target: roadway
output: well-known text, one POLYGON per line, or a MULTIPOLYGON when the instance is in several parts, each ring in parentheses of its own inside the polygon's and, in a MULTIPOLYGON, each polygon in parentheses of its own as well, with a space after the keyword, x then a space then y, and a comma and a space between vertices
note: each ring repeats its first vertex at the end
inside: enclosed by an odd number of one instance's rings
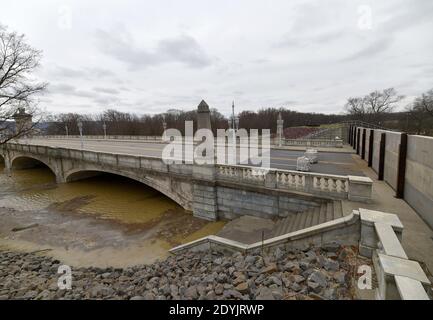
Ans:
MULTIPOLYGON (((154 142, 118 140, 95 140, 85 139, 83 150, 141 156, 161 157, 163 148, 168 144, 154 142)), ((311 171, 320 173, 344 175, 364 175, 361 169, 358 168, 350 153, 334 152, 319 152, 319 163, 311 165, 311 171)), ((270 153, 271 167, 274 168, 289 170, 295 170, 297 157, 303 156, 303 151, 271 149, 270 153)), ((20 143, 27 144, 76 149, 81 149, 80 139, 34 139, 24 139, 19 141, 20 143)))

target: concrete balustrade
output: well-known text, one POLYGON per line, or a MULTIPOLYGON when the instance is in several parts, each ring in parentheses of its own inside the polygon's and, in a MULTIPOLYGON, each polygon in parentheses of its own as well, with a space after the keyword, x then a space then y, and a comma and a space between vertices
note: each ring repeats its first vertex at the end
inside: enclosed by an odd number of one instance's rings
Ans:
MULTIPOLYGON (((343 148, 343 139, 282 139, 282 143, 281 146, 298 146, 302 147, 343 148)), ((83 138, 85 139, 100 140, 124 140, 142 142, 163 142, 162 136, 149 136, 127 135, 107 135, 106 137, 103 135, 84 135, 83 138)), ((80 135, 41 135, 36 138, 45 139, 80 139, 80 135)), ((262 139, 254 140, 251 136, 248 140, 249 142, 254 144, 261 145, 262 139)), ((273 137, 270 141, 273 146, 279 146, 279 141, 273 137)), ((225 143, 231 143, 231 139, 228 137, 225 138, 225 143)), ((237 145, 242 145, 241 140, 238 136, 237 139, 237 145)))
MULTIPOLYGON (((282 145, 285 146, 293 146, 314 147, 322 147, 327 148, 325 147, 342 148, 343 146, 343 140, 341 139, 334 139, 336 140, 328 139, 283 139, 282 141, 282 145)), ((274 142, 275 146, 279 143, 274 142)))
POLYGON ((335 199, 348 199, 352 201, 367 202, 371 200, 373 181, 367 177, 331 175, 308 172, 303 172, 287 170, 258 168, 246 166, 217 165, 217 178, 220 180, 226 180, 264 186, 268 188, 273 188, 281 190, 291 190, 305 192, 321 196, 326 196, 335 199))
POLYGON ((383 212, 364 209, 359 209, 361 225, 361 234, 359 247, 359 251, 361 255, 372 258, 378 284, 376 291, 376 299, 383 300, 390 300, 401 299, 410 300, 429 299, 428 294, 426 292, 431 284, 429 280, 418 262, 409 260, 401 244, 403 226, 397 215, 383 212))
MULTIPOLYGON (((152 136, 130 135, 106 135, 108 136, 100 135, 84 135, 83 137, 84 139, 109 140, 129 140, 152 141, 160 141, 162 140, 162 136, 152 136)), ((41 139, 80 139, 80 135, 67 135, 69 136, 63 135, 41 135, 37 136, 34 136, 41 139)))

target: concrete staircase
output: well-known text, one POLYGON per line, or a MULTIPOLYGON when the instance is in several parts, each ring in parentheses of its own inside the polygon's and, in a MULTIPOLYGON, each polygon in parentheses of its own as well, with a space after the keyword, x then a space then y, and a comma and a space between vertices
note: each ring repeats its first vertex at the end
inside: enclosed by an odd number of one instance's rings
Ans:
POLYGON ((324 202, 319 206, 311 208, 306 211, 288 215, 288 216, 284 218, 277 221, 273 231, 271 237, 275 237, 280 236, 284 234, 296 231, 327 222, 336 219, 343 217, 342 205, 341 201, 335 201, 324 202))

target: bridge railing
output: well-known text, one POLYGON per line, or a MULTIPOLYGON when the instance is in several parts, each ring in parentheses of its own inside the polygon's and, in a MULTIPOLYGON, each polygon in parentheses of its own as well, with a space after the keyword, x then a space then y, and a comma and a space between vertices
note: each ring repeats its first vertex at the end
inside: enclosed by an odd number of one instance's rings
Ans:
POLYGON ((304 192, 327 197, 334 199, 347 199, 355 201, 369 202, 371 199, 372 187, 373 181, 367 177, 334 175, 286 170, 261 168, 246 166, 233 166, 221 164, 217 166, 217 177, 219 180, 258 185, 268 188, 283 190, 290 190, 304 192))
MULTIPOLYGON (((336 147, 338 148, 343 147, 343 140, 339 139, 282 139, 282 146, 291 146, 314 147, 336 147)), ((162 142, 162 136, 148 136, 126 135, 107 135, 106 137, 102 135, 86 135, 82 138, 93 140, 116 140, 139 141, 158 142, 162 142)), ((38 136, 35 136, 35 138, 44 139, 71 139, 75 140, 80 139, 79 135, 42 135, 38 136)), ((261 146, 261 139, 255 140, 250 137, 249 139, 250 143, 255 143, 261 146)), ((271 138, 271 144, 275 145, 279 145, 278 138, 271 138)), ((241 145, 241 139, 237 136, 237 144, 241 145)), ((226 143, 231 143, 231 139, 228 137, 226 137, 226 143)))
MULTIPOLYGON (((343 140, 341 139, 333 139, 335 140, 329 139, 283 139, 282 141, 282 145, 287 146, 295 146, 316 147, 331 147, 342 148, 343 146, 343 140)), ((278 140, 275 140, 275 144, 278 144, 278 140)))
MULTIPOLYGON (((299 191, 335 199, 346 199, 357 201, 370 202, 373 182, 369 177, 333 175, 317 173, 246 166, 218 164, 215 167, 217 181, 228 181, 246 185, 253 185, 273 189, 299 191)), ((150 170, 155 172, 180 174, 193 177, 193 164, 167 164, 158 157, 130 155, 62 148, 12 143, 8 143, 7 148, 14 150, 40 155, 63 158, 97 164, 101 166, 107 166, 119 168, 150 170)))
MULTIPOLYGON (((162 140, 162 136, 158 135, 157 136, 127 135, 106 135, 108 136, 100 135, 84 135, 83 138, 86 139, 105 140, 103 139, 112 140, 128 140, 151 141, 160 141, 162 140)), ((63 135, 37 135, 33 137, 44 139, 80 139, 80 135, 67 135, 69 136, 63 135)))
POLYGON ((22 144, 16 143, 7 143, 7 149, 30 153, 36 155, 51 157, 61 157, 68 159, 86 162, 105 166, 134 169, 150 170, 155 172, 168 173, 173 173, 187 175, 192 175, 192 165, 182 164, 167 164, 162 161, 160 157, 142 156, 123 154, 116 154, 110 153, 64 148, 22 144))

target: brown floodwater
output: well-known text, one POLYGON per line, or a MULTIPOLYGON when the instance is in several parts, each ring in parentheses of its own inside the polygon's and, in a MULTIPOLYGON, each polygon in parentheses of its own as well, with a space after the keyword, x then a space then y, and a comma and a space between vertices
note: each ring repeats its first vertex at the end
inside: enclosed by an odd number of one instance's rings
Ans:
MULTIPOLYGON (((46 216, 67 215, 68 219, 81 218, 91 219, 91 225, 99 222, 111 226, 115 230, 121 229, 127 238, 129 233, 146 235, 141 238, 147 240, 149 245, 140 245, 140 255, 146 255, 146 247, 149 251, 148 255, 153 258, 145 262, 151 262, 155 259, 165 256, 170 247, 216 233, 224 226, 224 222, 208 222, 193 217, 191 213, 186 211, 173 201, 159 192, 137 181, 110 174, 106 174, 78 181, 62 184, 56 184, 54 175, 48 168, 43 167, 21 170, 12 170, 11 174, 7 175, 3 172, 4 166, 0 161, 0 208, 9 208, 22 213, 30 215, 37 213, 42 213, 46 216)), ((124 248, 122 255, 130 251, 132 256, 136 254, 129 248, 124 248)), ((55 242, 61 243, 57 234, 55 242)), ((104 257, 105 261, 109 261, 110 257, 104 257)), ((36 234, 30 240, 37 239, 36 234)), ((26 242, 30 239, 22 237, 26 242)), ((105 249, 99 245, 99 250, 105 249)), ((114 260, 117 254, 113 253, 114 260)), ((16 243, 21 239, 17 238, 16 243)), ((36 228, 33 233, 37 233, 36 228)))

